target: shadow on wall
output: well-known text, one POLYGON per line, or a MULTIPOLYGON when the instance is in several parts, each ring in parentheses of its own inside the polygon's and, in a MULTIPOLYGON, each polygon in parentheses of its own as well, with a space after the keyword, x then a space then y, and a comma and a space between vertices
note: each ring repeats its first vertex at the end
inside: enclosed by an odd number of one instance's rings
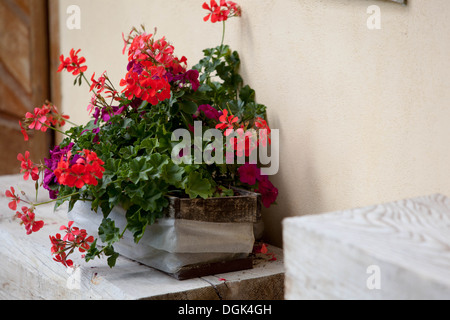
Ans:
MULTIPOLYGON (((323 197, 315 165, 313 148, 310 147, 314 140, 310 135, 300 135, 300 141, 296 141, 296 148, 289 148, 289 143, 293 138, 288 136, 283 130, 277 113, 272 113, 269 117, 271 128, 280 128, 280 165, 279 172, 270 179, 279 190, 279 193, 276 204, 272 205, 269 209, 265 208, 262 210, 265 229, 264 236, 264 240, 278 247, 282 247, 282 220, 287 217, 321 213, 325 212, 323 197), (295 163, 291 162, 295 158, 295 163), (297 177, 297 179, 292 179, 292 177, 297 177), (299 163, 303 165, 296 165, 299 163)), ((310 132, 307 127, 303 127, 302 132, 310 132)))

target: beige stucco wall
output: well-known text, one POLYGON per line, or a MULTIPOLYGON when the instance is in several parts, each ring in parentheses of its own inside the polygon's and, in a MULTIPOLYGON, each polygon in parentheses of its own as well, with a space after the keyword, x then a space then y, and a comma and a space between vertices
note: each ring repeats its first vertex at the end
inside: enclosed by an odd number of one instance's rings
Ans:
MULTIPOLYGON (((229 21, 226 42, 241 54, 243 78, 257 91, 257 100, 268 106, 271 127, 281 130, 280 172, 272 179, 279 189, 278 205, 264 212, 268 240, 281 246, 281 221, 284 217, 333 211, 439 192, 450 196, 450 8, 448 0, 409 0, 407 6, 381 1, 351 0, 241 0, 243 18, 229 21), (366 8, 374 3, 381 8, 381 30, 368 30, 366 8)), ((186 55, 191 66, 199 60, 203 48, 219 45, 222 26, 203 22, 202 0, 61 0, 60 5, 62 51, 67 54, 72 47, 81 48, 92 72, 102 73, 106 68, 116 84, 124 74, 127 59, 121 54, 122 46, 121 33, 130 30, 131 26, 145 23, 149 30, 156 26, 160 35, 165 35, 175 45, 177 55, 186 55), (66 26, 66 7, 72 4, 81 6, 81 30, 69 30, 66 26)), ((86 107, 90 97, 86 90, 72 87, 72 75, 63 75, 63 108, 77 122, 86 121, 86 107)))

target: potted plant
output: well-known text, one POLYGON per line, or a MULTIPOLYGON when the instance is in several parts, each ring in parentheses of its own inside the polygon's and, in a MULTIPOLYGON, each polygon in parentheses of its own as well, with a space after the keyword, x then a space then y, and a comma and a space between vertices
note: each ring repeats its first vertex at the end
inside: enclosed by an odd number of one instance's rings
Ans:
MULTIPOLYGON (((83 253, 86 261, 106 255, 109 267, 113 267, 120 252, 145 261, 161 270, 175 274, 186 265, 202 265, 227 261, 245 260, 253 245, 253 223, 260 220, 260 199, 266 208, 276 201, 278 192, 255 161, 256 150, 271 143, 265 106, 255 102, 255 91, 245 84, 238 71, 240 62, 239 55, 222 42, 218 47, 204 50, 204 58, 190 70, 187 66, 187 58, 176 56, 173 45, 142 27, 133 29, 124 39, 124 50, 128 55, 127 71, 117 90, 106 74, 87 76, 86 59, 80 56, 80 51, 72 49, 68 57, 61 56, 58 72, 66 71, 75 75, 74 84, 80 85, 84 82, 92 93, 92 98, 87 110, 93 119, 85 125, 75 125, 49 101, 29 114, 19 123, 26 141, 30 130, 45 131, 52 129, 63 135, 63 140, 50 151, 50 157, 40 164, 33 163, 28 152, 18 155, 24 179, 36 180, 36 190, 41 186, 49 192, 50 201, 58 207, 67 201, 72 222, 60 228, 67 234, 50 236, 54 260, 68 267, 74 266, 69 257, 77 250, 83 253), (68 121, 72 126, 67 131, 60 130, 68 121)), ((36 217, 36 209, 43 203, 31 203, 12 188, 5 193, 11 200, 9 206, 24 225, 28 234, 39 231, 45 224, 36 217), (26 204, 18 211, 19 203, 26 204)), ((202 5, 209 13, 204 19, 225 24, 228 18, 241 16, 241 7, 230 1, 213 1, 202 5)))

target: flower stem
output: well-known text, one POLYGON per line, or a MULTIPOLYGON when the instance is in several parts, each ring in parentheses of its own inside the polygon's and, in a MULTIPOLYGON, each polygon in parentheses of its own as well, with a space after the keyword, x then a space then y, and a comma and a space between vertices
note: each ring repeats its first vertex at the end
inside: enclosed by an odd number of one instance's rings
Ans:
POLYGON ((85 80, 89 87, 91 86, 90 82, 89 81, 86 77, 82 71, 81 74, 84 80, 85 80))
POLYGON ((43 123, 39 121, 42 125, 47 127, 55 131, 64 135, 69 136, 68 134, 56 128, 46 124, 47 123, 43 123))
POLYGON ((66 122, 74 126, 78 127, 79 125, 74 123, 74 122, 71 121, 67 119, 65 119, 65 123, 66 122))
POLYGON ((226 28, 226 24, 224 20, 223 23, 223 31, 222 36, 221 47, 223 46, 225 35, 226 28))
POLYGON ((80 194, 80 192, 75 192, 77 193, 74 193, 61 197, 60 198, 48 201, 36 204, 33 204, 34 208, 35 207, 48 204, 61 200, 74 196, 80 194))

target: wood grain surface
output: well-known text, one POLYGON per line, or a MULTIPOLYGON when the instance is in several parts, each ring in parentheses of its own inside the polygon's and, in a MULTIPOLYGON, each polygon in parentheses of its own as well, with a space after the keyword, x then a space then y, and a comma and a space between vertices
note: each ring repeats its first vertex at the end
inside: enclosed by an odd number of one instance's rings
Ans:
POLYGON ((236 194, 235 196, 204 199, 200 198, 194 199, 173 197, 169 197, 169 203, 168 216, 172 218, 199 221, 221 223, 226 223, 230 222, 241 223, 247 222, 256 223, 261 220, 261 198, 260 194, 240 189, 235 189, 236 194))
POLYGON ((340 299, 379 298, 398 299, 431 298, 435 299, 450 298, 450 199, 440 194, 432 195, 383 204, 319 215, 289 218, 284 221, 284 242, 286 265, 286 293, 289 298, 323 298, 340 299), (374 265, 380 267, 381 289, 370 290, 366 284, 369 277, 368 268, 374 265))

